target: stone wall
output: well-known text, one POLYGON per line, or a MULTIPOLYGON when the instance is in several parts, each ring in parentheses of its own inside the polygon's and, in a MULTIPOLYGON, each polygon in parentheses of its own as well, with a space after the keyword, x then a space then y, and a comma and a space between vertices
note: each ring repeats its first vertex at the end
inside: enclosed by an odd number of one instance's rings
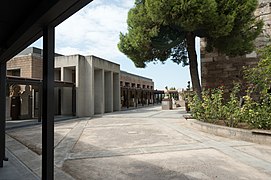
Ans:
POLYGON ((36 54, 32 54, 28 55, 16 56, 7 62, 7 70, 9 71, 16 70, 20 70, 20 75, 21 77, 30 78, 36 78, 41 79, 42 77, 42 58, 40 55, 36 54))
POLYGON ((257 58, 253 57, 240 56, 236 57, 229 57, 224 55, 220 55, 213 53, 209 53, 211 54, 206 54, 202 56, 201 63, 201 71, 202 87, 206 89, 209 88, 214 88, 218 87, 222 85, 227 89, 231 89, 234 81, 244 83, 243 74, 243 67, 254 66, 257 64, 258 60, 257 58))
POLYGON ((18 56, 14 58, 13 58, 7 62, 7 70, 15 70, 19 69, 20 71, 20 76, 22 77, 31 78, 32 76, 32 68, 31 70, 32 57, 29 55, 25 56, 18 56))
MULTIPOLYGON (((218 87, 223 85, 230 90, 233 84, 233 81, 237 81, 245 84, 243 77, 243 66, 255 66, 259 60, 256 53, 253 52, 244 56, 230 57, 220 54, 214 52, 212 53, 205 53, 205 43, 204 39, 201 39, 201 82, 203 88, 211 88, 218 87)), ((264 23, 263 32, 255 41, 256 48, 261 48, 270 42, 271 28, 271 2, 268 0, 259 0, 259 6, 255 13, 256 17, 263 19, 264 23)))

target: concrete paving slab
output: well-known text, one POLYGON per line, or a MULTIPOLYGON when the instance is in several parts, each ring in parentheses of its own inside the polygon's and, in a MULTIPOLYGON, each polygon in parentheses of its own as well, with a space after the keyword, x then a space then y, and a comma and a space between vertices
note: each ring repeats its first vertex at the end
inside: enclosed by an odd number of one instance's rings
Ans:
POLYGON ((237 149, 250 155, 252 155, 263 160, 267 161, 271 163, 271 156, 270 151, 271 153, 271 148, 270 146, 256 145, 255 144, 251 146, 245 146, 235 147, 235 149, 237 149))
POLYGON ((108 127, 86 128, 83 132, 80 139, 74 147, 73 152, 92 150, 97 147, 102 147, 106 149, 117 148, 127 148, 132 147, 136 148, 139 147, 160 146, 164 146, 181 144, 196 143, 196 141, 182 134, 176 132, 169 128, 162 126, 158 124, 154 125, 149 125, 143 124, 145 125, 139 125, 108 127))
MULTIPOLYGON (((182 115, 187 114, 183 108, 165 111, 157 107, 151 107, 122 112, 116 112, 93 118, 83 118, 58 122, 55 125, 55 178, 60 180, 73 179, 146 179, 221 179, 269 179, 271 176, 271 147, 267 146, 261 146, 257 144, 239 140, 216 136, 196 130, 187 125, 187 120, 184 119, 182 115)), ((41 147, 41 131, 40 126, 32 126, 6 131, 11 137, 7 136, 7 148, 30 169, 40 177, 41 173, 41 157, 34 147, 41 147)))
MULTIPOLYGON (((26 127, 22 128, 18 128, 10 130, 6 133, 10 136, 20 142, 33 151, 40 155, 41 155, 42 149, 42 140, 41 127, 40 125, 36 125, 34 126, 26 127)), ((71 121, 67 121, 67 123, 62 123, 60 126, 59 123, 56 123, 55 127, 54 142, 55 146, 59 144, 62 139, 73 129, 78 122, 71 121)))
POLYGON ((8 150, 6 150, 6 154, 9 159, 9 160, 4 162, 4 167, 2 168, 0 168, 0 180, 19 180, 17 179, 24 180, 38 180, 39 178, 38 176, 33 173, 35 172, 33 172, 19 160, 8 150))
POLYGON ((173 152, 149 154, 129 156, 83 159, 66 161, 63 168, 77 179, 132 179, 148 180, 153 179, 153 180, 176 179, 220 179, 266 179, 270 178, 270 175, 261 172, 253 168, 241 163, 226 155, 214 149, 207 149, 203 150, 195 150, 183 152, 173 152), (80 163, 80 167, 76 166, 80 163))

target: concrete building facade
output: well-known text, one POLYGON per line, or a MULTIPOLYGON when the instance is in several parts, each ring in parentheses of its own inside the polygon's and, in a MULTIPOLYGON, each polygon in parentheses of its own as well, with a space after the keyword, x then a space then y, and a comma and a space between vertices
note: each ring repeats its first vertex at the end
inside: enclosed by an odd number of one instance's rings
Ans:
MULTIPOLYGON (((119 83, 120 71, 120 67, 119 65, 97 57, 91 56, 72 55, 70 56, 59 56, 55 58, 55 77, 60 77, 56 80, 74 82, 76 87, 76 112, 77 116, 92 116, 95 114, 101 114, 120 110, 120 87, 119 83)), ((71 108, 71 96, 71 89, 63 89, 62 100, 61 104, 63 105, 62 109, 63 115, 71 111, 70 106, 71 108)))
MULTIPOLYGON (((117 111, 121 110, 122 107, 134 107, 147 105, 153 103, 154 84, 152 79, 132 74, 124 71, 120 71, 120 65, 92 55, 90 56, 75 55, 65 56, 56 53, 55 60, 55 68, 54 72, 55 82, 61 82, 64 86, 55 86, 54 91, 55 96, 52 102, 54 102, 55 110, 55 115, 75 115, 79 117, 90 116, 117 111), (70 86, 65 86, 65 83, 69 83, 70 86), (74 87, 70 85, 73 82, 74 87)), ((37 48, 28 48, 7 62, 7 75, 12 77, 15 76, 37 80, 42 79, 42 50, 37 48)), ((35 85, 30 85, 30 91, 27 95, 29 96, 28 98, 31 103, 27 102, 22 102, 22 95, 29 87, 21 84, 12 84, 9 92, 13 92, 16 88, 16 93, 13 93, 7 101, 9 112, 11 114, 17 113, 12 119, 23 118, 22 114, 25 110, 25 118, 35 117, 39 116, 40 102, 39 96, 41 92, 39 88, 35 85), (10 107, 15 107, 12 100, 9 99, 16 99, 17 104, 15 110, 10 109, 10 107), (31 106, 31 111, 25 108, 26 106, 30 108, 31 106), (18 111, 18 106, 20 106, 18 111)))
POLYGON ((120 71, 120 77, 121 97, 121 107, 124 108, 135 107, 147 105, 155 103, 154 102, 154 83, 151 79, 144 77, 136 75, 124 71, 120 71))

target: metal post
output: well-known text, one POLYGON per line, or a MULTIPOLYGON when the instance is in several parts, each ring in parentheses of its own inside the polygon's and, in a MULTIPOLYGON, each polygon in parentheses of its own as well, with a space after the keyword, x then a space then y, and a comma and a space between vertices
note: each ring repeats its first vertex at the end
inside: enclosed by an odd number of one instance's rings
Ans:
POLYGON ((54 52, 55 32, 54 27, 47 26, 43 30, 43 80, 42 103, 42 179, 46 180, 50 180, 54 179, 54 102, 54 52))
POLYGON ((5 132, 6 114, 6 62, 0 64, 0 103, 1 101, 0 106, 0 167, 3 167, 3 162, 5 159, 5 132))

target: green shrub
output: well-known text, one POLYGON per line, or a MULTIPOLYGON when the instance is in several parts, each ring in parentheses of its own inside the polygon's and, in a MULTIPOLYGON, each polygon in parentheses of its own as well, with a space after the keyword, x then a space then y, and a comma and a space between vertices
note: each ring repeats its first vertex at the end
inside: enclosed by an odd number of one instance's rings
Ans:
POLYGON ((195 95, 192 100, 191 98, 190 105, 191 110, 193 118, 199 119, 205 122, 208 122, 213 123, 218 120, 223 119, 224 115, 223 104, 222 105, 223 97, 223 89, 221 86, 221 88, 205 90, 202 93, 202 95, 203 101, 199 101, 201 100, 195 95))
POLYGON ((190 106, 193 117, 206 122, 215 123, 216 120, 223 120, 227 126, 235 127, 241 122, 245 122, 250 125, 254 128, 265 129, 271 129, 271 61, 271 46, 269 45, 257 52, 261 59, 256 67, 245 68, 244 75, 249 85, 246 92, 246 95, 243 97, 244 101, 243 105, 240 108, 240 97, 236 94, 239 94, 240 89, 240 85, 235 84, 230 94, 230 98, 226 101, 223 97, 223 88, 218 88, 210 90, 206 90, 202 92, 203 101, 200 101, 198 97, 195 96, 191 99, 190 106))
POLYGON ((238 94, 240 90, 240 85, 236 83, 230 95, 228 102, 223 97, 223 88, 218 88, 210 90, 206 90, 202 92, 203 102, 196 95, 190 99, 190 105, 192 116, 195 118, 205 122, 214 123, 218 120, 223 120, 225 124, 230 127, 237 127, 238 123, 246 123, 250 125, 254 128, 263 129, 271 129, 271 95, 266 93, 264 97, 262 97, 260 102, 252 99, 250 91, 244 98, 244 103, 242 107, 240 107, 240 97, 236 94, 238 94))

